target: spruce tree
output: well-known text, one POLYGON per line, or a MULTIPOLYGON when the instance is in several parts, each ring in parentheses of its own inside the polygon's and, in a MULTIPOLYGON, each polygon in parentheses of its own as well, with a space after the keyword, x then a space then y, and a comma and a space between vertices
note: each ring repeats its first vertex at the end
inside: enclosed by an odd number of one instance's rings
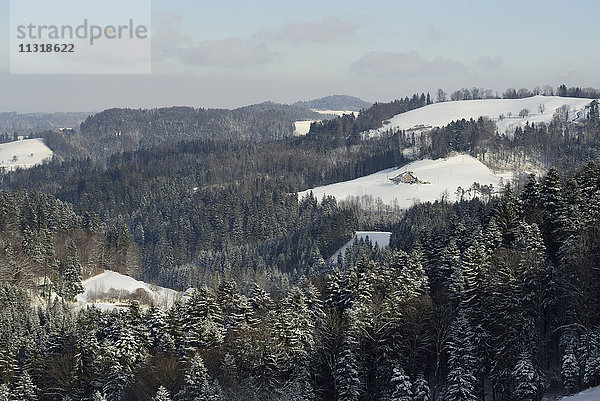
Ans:
POLYGON ((64 298, 70 301, 74 300, 75 296, 80 293, 83 293, 84 289, 81 283, 81 272, 82 270, 78 255, 77 248, 74 241, 70 239, 66 240, 67 252, 66 261, 63 268, 63 289, 62 294, 64 298))
POLYGON ((13 401, 38 401, 37 393, 38 389, 33 382, 28 372, 23 372, 17 380, 11 393, 11 397, 13 401))
POLYGON ((158 389, 153 401, 172 401, 172 399, 168 391, 164 386, 160 386, 158 389))
POLYGON ((363 393, 360 369, 360 363, 357 356, 358 344, 357 340, 351 335, 347 335, 343 343, 341 352, 337 358, 335 368, 335 384, 337 392, 337 401, 358 401, 363 393))
POLYGON ((184 383, 183 387, 177 395, 177 400, 214 401, 218 400, 217 392, 211 384, 211 380, 202 358, 199 354, 195 354, 190 361, 190 365, 185 374, 184 383))
POLYGON ((423 374, 419 374, 416 379, 413 385, 413 401, 432 401, 431 388, 430 390, 429 384, 425 378, 423 374))
POLYGON ((560 345, 562 349, 561 372, 565 389, 568 394, 573 394, 579 389, 580 373, 580 365, 576 353, 578 346, 578 339, 574 330, 568 329, 562 333, 560 340, 560 345))
POLYGON ((1 385, 0 383, 0 401, 10 401, 10 393, 9 388, 6 384, 2 383, 1 385))
POLYGON ((534 401, 538 399, 538 394, 540 394, 542 389, 539 375, 531 360, 530 356, 526 352, 522 352, 518 362, 514 369, 513 375, 515 383, 515 398, 522 401, 534 401))
POLYGON ((399 367, 394 367, 393 374, 391 380, 392 393, 390 401, 413 401, 413 397, 412 386, 410 379, 405 373, 403 368, 399 367))
POLYGON ((92 397, 92 401, 107 401, 107 399, 105 395, 99 391, 95 391, 92 397))
POLYGON ((476 380, 475 375, 474 336, 469 323, 463 311, 461 311, 455 320, 450 330, 450 337, 447 345, 449 357, 448 358, 448 369, 447 386, 445 392, 445 400, 450 401, 478 401, 475 391, 475 384, 476 380))

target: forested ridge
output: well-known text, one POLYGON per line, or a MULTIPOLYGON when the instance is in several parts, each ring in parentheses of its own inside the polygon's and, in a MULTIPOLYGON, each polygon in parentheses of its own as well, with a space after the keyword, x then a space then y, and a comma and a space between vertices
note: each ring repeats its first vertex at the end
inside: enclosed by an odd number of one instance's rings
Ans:
POLYGON ((486 118, 457 121, 419 136, 398 130, 370 139, 359 134, 392 115, 431 103, 430 96, 417 95, 386 104, 377 104, 357 117, 347 115, 314 125, 306 136, 295 138, 271 132, 258 140, 237 134, 182 138, 164 142, 158 134, 177 120, 172 113, 203 114, 202 110, 108 111, 105 132, 113 132, 117 120, 131 132, 147 130, 131 148, 118 144, 104 154, 51 162, 0 176, 0 400, 344 400, 523 400, 540 401, 545 394, 569 394, 600 383, 600 326, 599 281, 600 173, 597 166, 599 121, 596 108, 577 125, 558 113, 549 124, 527 125, 510 137, 496 134, 494 123, 486 118), (526 177, 494 194, 452 204, 442 201, 417 205, 402 213, 388 206, 364 210, 359 203, 309 196, 298 200, 298 190, 354 178, 408 162, 403 150, 413 148, 419 157, 444 157, 456 152, 468 153, 498 168, 531 164, 550 168, 546 175, 526 177), (129 307, 110 311, 74 307, 73 298, 82 291, 81 280, 107 269, 182 291, 194 288, 171 307, 161 309, 133 296, 129 307), (362 241, 348 248, 343 258, 330 258, 357 230, 384 229, 392 231, 390 248, 380 249, 362 241))

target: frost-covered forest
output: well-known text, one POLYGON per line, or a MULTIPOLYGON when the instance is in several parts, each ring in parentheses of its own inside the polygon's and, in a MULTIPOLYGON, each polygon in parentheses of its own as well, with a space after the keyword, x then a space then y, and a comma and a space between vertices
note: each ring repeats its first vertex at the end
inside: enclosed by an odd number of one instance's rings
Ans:
MULTIPOLYGON (((578 124, 558 117, 546 124, 517 128, 514 136, 498 135, 490 119, 457 121, 417 137, 401 130, 370 139, 360 133, 378 126, 376 122, 432 102, 431 96, 417 95, 387 104, 376 104, 356 117, 348 115, 313 125, 305 138, 275 133, 254 140, 235 135, 211 138, 184 137, 179 140, 131 143, 120 150, 62 159, 0 176, 0 400, 176 400, 357 400, 423 401, 430 400, 541 400, 544 394, 569 394, 600 383, 600 173, 597 163, 600 127, 597 106, 578 124), (408 210, 380 207, 367 210, 358 203, 310 196, 298 200, 296 193, 309 187, 351 179, 409 162, 402 150, 417 147, 420 157, 443 157, 456 152, 468 153, 498 168, 524 163, 548 170, 544 174, 524 176, 500 189, 494 196, 460 201, 417 204, 408 210), (160 308, 142 299, 109 311, 78 305, 72 300, 83 291, 81 281, 108 269, 181 291, 191 290, 170 308, 160 308), (359 230, 392 231, 390 247, 382 249, 361 241, 348 248, 344 258, 330 258, 359 230)), ((87 129, 100 121, 105 128, 126 120, 124 128, 141 129, 147 115, 160 120, 156 133, 173 125, 173 110, 133 112, 113 110, 87 120, 87 129)), ((186 125, 190 123, 203 110, 186 110, 186 125)), ((42 134, 59 140, 60 132, 42 134)))

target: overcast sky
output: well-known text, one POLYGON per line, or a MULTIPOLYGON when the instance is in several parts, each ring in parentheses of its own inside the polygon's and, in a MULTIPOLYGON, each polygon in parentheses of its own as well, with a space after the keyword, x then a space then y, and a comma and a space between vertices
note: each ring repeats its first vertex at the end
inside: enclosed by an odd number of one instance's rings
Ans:
POLYGON ((93 111, 111 107, 156 107, 176 105, 231 108, 269 100, 286 103, 334 94, 349 94, 371 101, 388 101, 417 92, 434 92, 440 87, 449 92, 464 87, 482 87, 500 91, 508 87, 556 86, 561 83, 586 87, 600 87, 600 58, 597 23, 600 0, 559 1, 551 0, 498 0, 356 1, 211 0, 152 0, 153 63, 151 75, 10 75, 9 70, 9 0, 0 0, 0 21, 4 28, 0 37, 0 111, 93 111))

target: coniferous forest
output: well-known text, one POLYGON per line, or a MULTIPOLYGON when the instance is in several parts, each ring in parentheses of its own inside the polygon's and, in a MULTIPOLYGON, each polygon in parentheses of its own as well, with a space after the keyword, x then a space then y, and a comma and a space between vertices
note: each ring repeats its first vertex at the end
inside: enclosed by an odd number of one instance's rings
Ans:
MULTIPOLYGON (((293 137, 291 125, 298 109, 259 105, 248 110, 211 110, 184 108, 148 110, 111 109, 85 119, 78 132, 38 131, 55 152, 53 160, 33 168, 0 174, 0 400, 189 401, 249 400, 296 401, 412 401, 541 400, 547 395, 567 395, 600 383, 600 120, 596 104, 577 125, 558 112, 549 123, 527 124, 509 136, 499 134, 492 119, 460 120, 420 135, 396 129, 374 138, 362 134, 394 116, 435 102, 429 94, 418 94, 388 103, 377 103, 359 113, 313 123, 307 136, 293 137), (536 166, 545 173, 518 176, 514 182, 455 203, 443 200, 418 204, 405 211, 391 205, 307 196, 299 199, 297 193, 308 188, 357 178, 411 161, 403 150, 411 148, 417 158, 443 158, 458 152, 472 155, 493 168, 536 166), (79 306, 73 301, 83 290, 81 282, 108 269, 186 294, 167 308, 135 293, 123 307, 106 310, 79 306), (359 230, 391 231, 390 247, 381 248, 367 241, 355 241, 341 257, 332 257, 359 230)), ((452 99, 493 97, 490 91, 472 89, 453 92, 452 99)), ((597 90, 559 87, 559 96, 597 96, 597 90)), ((504 98, 527 97, 538 93, 506 90, 504 98)))

